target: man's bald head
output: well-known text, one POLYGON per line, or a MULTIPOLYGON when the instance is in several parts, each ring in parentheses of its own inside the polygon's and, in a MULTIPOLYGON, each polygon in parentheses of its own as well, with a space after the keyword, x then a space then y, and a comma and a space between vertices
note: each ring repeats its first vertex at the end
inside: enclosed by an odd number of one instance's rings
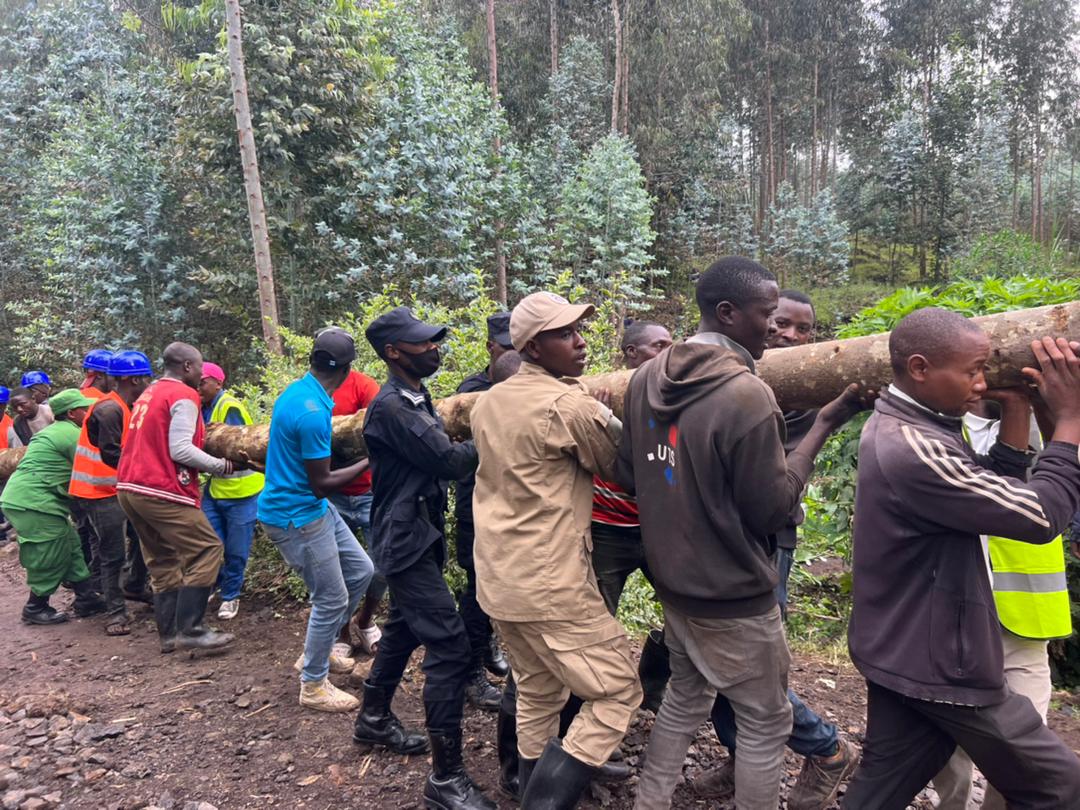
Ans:
POLYGON ((189 344, 177 341, 169 344, 165 349, 162 356, 166 377, 178 379, 193 388, 197 388, 202 378, 202 368, 203 360, 201 352, 195 347, 189 344))
POLYGON ((491 365, 490 376, 492 383, 496 384, 504 381, 517 373, 521 367, 522 361, 520 353, 513 351, 507 351, 498 357, 491 365))
POLYGON ((907 374, 908 361, 912 356, 920 355, 936 365, 947 362, 967 336, 984 334, 978 325, 958 313, 935 307, 930 307, 917 310, 904 317, 892 331, 889 340, 890 362, 895 375, 907 374))
POLYGON ((918 402, 937 412, 958 417, 977 405, 986 388, 985 371, 990 352, 990 339, 976 324, 956 313, 937 308, 917 310, 903 319, 892 332, 889 341, 891 363, 894 373, 894 384, 918 402))

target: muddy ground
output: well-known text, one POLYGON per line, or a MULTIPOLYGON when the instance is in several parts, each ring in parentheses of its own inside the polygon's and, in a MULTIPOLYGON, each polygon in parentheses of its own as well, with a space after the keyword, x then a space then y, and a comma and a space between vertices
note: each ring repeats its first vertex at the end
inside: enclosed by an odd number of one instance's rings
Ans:
MULTIPOLYGON (((228 625, 241 638, 231 655, 193 660, 179 654, 159 655, 150 608, 134 605, 133 635, 123 638, 105 637, 100 618, 74 620, 58 627, 36 628, 21 625, 18 614, 27 594, 13 549, 1 547, 0 560, 0 806, 9 810, 48 810, 53 807, 200 810, 244 808, 419 808, 427 759, 364 751, 350 741, 352 716, 314 713, 297 706, 298 677, 291 667, 301 647, 306 612, 296 605, 276 606, 243 600, 239 617, 228 625)), ((791 681, 804 700, 858 742, 862 729, 865 700, 863 683, 850 665, 797 655, 791 681)), ((517 806, 496 791, 495 716, 467 708, 464 753, 471 773, 505 809, 517 806)), ((421 725, 420 671, 410 669, 394 707, 406 724, 421 725)), ((685 773, 689 780, 723 756, 709 730, 702 728, 690 752, 685 773)), ((1057 694, 1050 723, 1075 748, 1080 748, 1080 721, 1074 715, 1071 696, 1057 694)), ((625 783, 595 792, 586 807, 631 808, 635 776, 625 783)), ((630 764, 635 764, 646 740, 652 715, 642 712, 623 747, 630 764)), ((696 800, 684 784, 675 795, 675 807, 726 807, 723 803, 696 800)), ((784 788, 795 778, 801 763, 788 752, 784 788)), ((54 604, 65 606, 72 596, 62 590, 54 604)), ((920 799, 919 808, 932 806, 927 793, 920 799)))

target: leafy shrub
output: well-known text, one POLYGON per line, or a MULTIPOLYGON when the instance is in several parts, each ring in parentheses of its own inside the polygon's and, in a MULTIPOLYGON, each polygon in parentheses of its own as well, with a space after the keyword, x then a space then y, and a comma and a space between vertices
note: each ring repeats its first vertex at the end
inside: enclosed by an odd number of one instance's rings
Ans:
POLYGON ((1064 263, 1064 257, 1056 244, 1049 249, 1028 235, 1007 228, 993 233, 979 236, 965 253, 954 260, 951 271, 955 277, 973 279, 1006 278, 1022 275, 1041 276, 1049 278, 1059 275, 1064 263))

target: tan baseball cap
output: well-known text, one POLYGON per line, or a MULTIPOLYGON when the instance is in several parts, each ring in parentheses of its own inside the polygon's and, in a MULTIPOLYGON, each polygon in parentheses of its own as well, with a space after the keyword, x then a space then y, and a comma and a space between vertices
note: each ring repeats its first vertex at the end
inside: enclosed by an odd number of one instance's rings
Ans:
POLYGON ((565 327, 595 313, 595 307, 590 304, 571 304, 563 297, 551 292, 537 292, 524 297, 512 310, 509 330, 512 343, 515 349, 519 351, 523 350, 527 342, 541 332, 565 327))

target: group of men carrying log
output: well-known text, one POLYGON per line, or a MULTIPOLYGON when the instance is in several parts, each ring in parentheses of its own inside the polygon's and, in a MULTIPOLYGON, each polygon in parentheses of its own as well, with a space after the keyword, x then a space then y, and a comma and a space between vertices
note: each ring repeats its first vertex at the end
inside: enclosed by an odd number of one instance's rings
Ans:
MULTIPOLYGON (((902 320, 887 340, 893 381, 879 393, 853 384, 818 410, 781 412, 771 388, 754 372, 766 349, 801 345, 814 336, 814 306, 804 294, 779 290, 772 273, 749 259, 730 257, 715 262, 697 281, 698 330, 678 343, 660 324, 632 323, 621 346, 633 375, 622 397, 580 384, 588 356, 580 325, 593 308, 536 292, 488 322, 491 365, 465 388, 484 390, 469 413, 472 439, 452 441, 423 382, 438 370, 445 328, 424 323, 402 306, 374 320, 364 334, 388 369, 387 381, 365 405, 366 460, 335 460, 331 442, 335 394, 350 378, 356 354, 352 336, 332 326, 316 335, 308 373, 285 390, 274 406, 258 513, 267 535, 307 585, 313 603, 300 668, 301 704, 330 712, 358 709, 353 740, 407 754, 431 751, 432 769, 423 790, 425 807, 471 810, 496 806, 464 768, 461 728, 464 701, 499 710, 500 787, 528 808, 574 808, 592 780, 628 776, 617 750, 640 706, 657 711, 636 790, 635 808, 669 808, 689 744, 707 717, 732 755, 690 786, 700 798, 734 797, 737 808, 773 810, 778 806, 785 744, 807 758, 787 807, 826 808, 849 778, 845 808, 904 808, 932 778, 951 807, 966 806, 972 762, 988 777, 996 807, 1053 808, 1080 806, 1080 761, 1045 724, 1049 679, 1045 639, 1069 633, 1061 535, 1080 503, 1080 344, 1047 337, 1032 342, 1028 386, 988 392, 985 374, 992 344, 977 324, 942 309, 921 309, 902 320), (862 753, 788 689, 789 656, 783 624, 800 501, 827 436, 871 404, 875 409, 862 435, 854 530, 854 603, 849 638, 852 659, 869 684, 867 726, 862 753), (328 674, 353 668, 336 644, 379 572, 389 587, 390 605, 359 700, 331 683, 328 674), (653 585, 666 617, 663 632, 650 635, 638 666, 615 612, 627 576, 638 567, 653 585), (404 727, 390 707, 410 656, 423 645, 425 735, 404 727), (468 540, 457 552, 469 584, 459 605, 445 583, 447 487, 458 480, 458 518, 468 540), (366 472, 371 473, 368 555, 330 497, 366 472), (501 697, 482 672, 503 672, 488 620, 505 647, 510 669, 501 697)), ((245 455, 225 460, 206 454, 196 391, 203 377, 203 358, 193 347, 175 343, 165 351, 165 375, 132 400, 115 474, 120 506, 135 525, 151 576, 162 648, 223 648, 233 640, 201 622, 221 559, 221 544, 200 511, 199 471, 231 476, 257 465, 245 455)), ((57 477, 32 451, 68 439, 35 437, 13 480, 57 477)), ((66 415, 86 408, 78 392, 54 395, 52 409, 66 415)))

